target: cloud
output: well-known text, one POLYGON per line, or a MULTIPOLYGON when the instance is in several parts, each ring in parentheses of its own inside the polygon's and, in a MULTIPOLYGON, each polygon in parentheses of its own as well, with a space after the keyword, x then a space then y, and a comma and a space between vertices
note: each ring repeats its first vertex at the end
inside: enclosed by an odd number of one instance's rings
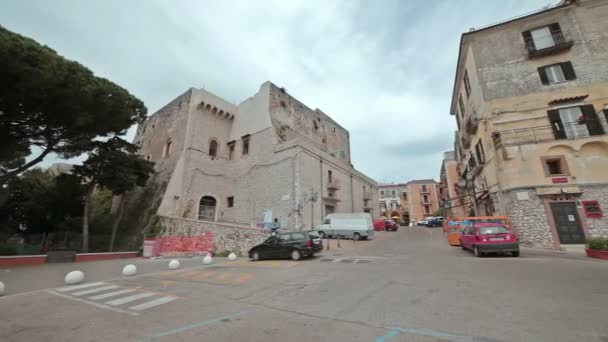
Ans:
POLYGON ((73 0, 32 0, 28 1, 8 0, 0 3, 0 21, 8 28, 47 44, 68 58, 77 60, 92 69, 95 73, 113 80, 144 100, 151 113, 192 86, 204 88, 236 104, 253 95, 264 81, 271 80, 312 108, 320 108, 350 131, 352 157, 355 167, 379 181, 405 181, 416 178, 438 178, 443 150, 452 149, 455 120, 448 114, 460 34, 472 27, 487 24, 539 8, 548 1, 529 1, 489 2, 480 0, 452 1, 411 1, 387 0, 380 2, 338 0, 334 1, 246 1, 148 0, 88 2, 73 0))

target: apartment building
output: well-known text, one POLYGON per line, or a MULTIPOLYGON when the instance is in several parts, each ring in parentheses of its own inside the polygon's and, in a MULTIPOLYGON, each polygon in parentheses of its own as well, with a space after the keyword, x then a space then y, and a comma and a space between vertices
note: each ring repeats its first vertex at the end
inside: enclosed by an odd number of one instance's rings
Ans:
POLYGON ((409 223, 410 219, 409 214, 408 196, 406 183, 400 184, 381 184, 378 186, 379 196, 379 213, 383 216, 389 218, 398 217, 400 222, 409 223))
POLYGON ((608 0, 570 0, 536 12, 462 34, 450 111, 457 121, 458 128, 455 150, 460 181, 457 195, 466 197, 466 209, 472 214, 507 214, 523 242, 530 245, 551 248, 560 248, 562 244, 581 244, 589 237, 608 236, 608 219, 603 212, 608 206, 608 53, 608 0))

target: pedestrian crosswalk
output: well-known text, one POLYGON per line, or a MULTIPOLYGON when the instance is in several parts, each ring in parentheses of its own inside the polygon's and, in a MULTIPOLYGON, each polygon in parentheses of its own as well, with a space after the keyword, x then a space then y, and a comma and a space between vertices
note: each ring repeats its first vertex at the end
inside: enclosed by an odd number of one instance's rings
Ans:
POLYGON ((115 308, 128 311, 131 313, 137 313, 146 310, 158 307, 163 304, 167 304, 179 298, 178 297, 170 295, 138 289, 130 288, 125 288, 117 285, 104 282, 94 282, 68 286, 51 290, 51 292, 61 296, 90 303, 98 307, 115 308))

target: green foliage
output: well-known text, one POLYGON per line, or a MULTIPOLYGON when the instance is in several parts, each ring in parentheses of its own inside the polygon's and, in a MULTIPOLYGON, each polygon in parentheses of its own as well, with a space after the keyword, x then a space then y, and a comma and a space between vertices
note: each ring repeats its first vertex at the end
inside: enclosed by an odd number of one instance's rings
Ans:
POLYGON ((0 244, 0 256, 7 256, 20 254, 18 252, 17 246, 16 246, 12 244, 0 244))
POLYGON ((82 203, 84 190, 78 177, 66 174, 55 176, 46 170, 32 169, 8 183, 9 195, 7 201, 4 206, 0 207, 0 221, 5 231, 14 233, 31 234, 48 233, 56 231, 77 231, 80 225, 79 218, 82 212, 82 203))
POLYGON ((598 238, 593 238, 589 240, 587 244, 589 249, 599 250, 604 251, 608 251, 608 238, 596 237, 598 238))
POLYGON ((106 79, 94 76, 90 70, 78 63, 64 58, 48 47, 39 44, 33 40, 7 30, 0 26, 0 183, 13 179, 20 173, 39 162, 49 153, 53 152, 64 158, 75 156, 96 149, 90 142, 97 137, 105 137, 124 134, 130 126, 145 119, 147 110, 143 103, 126 90, 106 79), (26 163, 25 159, 31 152, 31 147, 38 147, 43 151, 39 156, 26 163))
POLYGON ((137 147, 118 137, 114 137, 104 142, 92 142, 93 150, 86 161, 81 165, 76 165, 73 172, 87 182, 96 184, 105 189, 109 190, 115 195, 123 194, 131 190, 137 186, 143 186, 153 171, 153 163, 143 159, 134 153, 137 149, 137 147))

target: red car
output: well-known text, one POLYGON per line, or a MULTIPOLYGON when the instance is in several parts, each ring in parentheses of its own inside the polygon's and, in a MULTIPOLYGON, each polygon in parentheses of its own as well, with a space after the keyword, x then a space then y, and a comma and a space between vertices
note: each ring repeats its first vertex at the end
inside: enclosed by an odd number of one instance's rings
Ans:
POLYGON ((462 249, 472 250, 476 257, 480 257, 489 253, 511 253, 512 256, 517 257, 520 255, 519 244, 517 237, 504 224, 484 222, 485 223, 475 223, 463 228, 460 240, 462 249))
POLYGON ((382 231, 386 230, 386 225, 385 221, 387 220, 383 219, 379 218, 380 219, 374 219, 373 222, 374 230, 377 231, 382 231))
POLYGON ((386 220, 385 223, 385 230, 388 231, 397 231, 399 227, 399 225, 393 220, 386 220))

